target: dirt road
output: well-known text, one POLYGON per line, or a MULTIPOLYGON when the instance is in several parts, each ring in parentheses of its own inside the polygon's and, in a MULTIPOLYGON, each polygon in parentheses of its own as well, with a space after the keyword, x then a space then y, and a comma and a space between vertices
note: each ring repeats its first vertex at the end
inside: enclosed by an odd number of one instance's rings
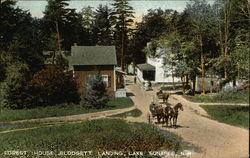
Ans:
MULTIPOLYGON (((180 101, 184 106, 184 111, 181 111, 178 119, 178 123, 181 127, 175 129, 163 127, 159 126, 159 128, 170 131, 180 136, 185 140, 201 148, 203 152, 200 154, 194 154, 190 156, 193 158, 247 158, 249 150, 249 130, 229 125, 204 117, 208 114, 204 110, 197 105, 184 99, 182 96, 176 95, 171 95, 168 102, 174 105, 180 101)), ((128 78, 127 83, 128 83, 127 88, 130 95, 135 104, 135 107, 141 110, 143 114, 137 118, 129 118, 130 121, 143 122, 147 122, 147 115, 149 112, 149 105, 153 99, 156 92, 156 88, 152 91, 145 91, 141 89, 138 85, 132 84, 132 78, 128 78)))

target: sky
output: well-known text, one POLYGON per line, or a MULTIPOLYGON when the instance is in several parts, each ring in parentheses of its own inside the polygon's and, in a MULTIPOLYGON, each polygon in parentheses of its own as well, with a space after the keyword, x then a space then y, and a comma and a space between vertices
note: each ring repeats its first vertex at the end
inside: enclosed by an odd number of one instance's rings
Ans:
MULTIPOLYGON (((147 10, 150 9, 155 9, 159 8, 166 9, 173 9, 178 11, 179 12, 183 11, 185 7, 188 0, 133 0, 129 2, 130 4, 134 9, 135 14, 134 15, 139 22, 143 15, 147 14, 147 10)), ((17 6, 22 9, 27 10, 29 10, 32 16, 35 17, 39 18, 43 17, 43 12, 45 9, 46 4, 47 6, 47 1, 45 0, 18 0, 17 2, 17 6)), ((105 5, 105 4, 109 5, 113 3, 115 1, 109 0, 73 0, 69 1, 69 8, 74 8, 78 11, 87 6, 90 6, 96 9, 99 4, 105 5)))

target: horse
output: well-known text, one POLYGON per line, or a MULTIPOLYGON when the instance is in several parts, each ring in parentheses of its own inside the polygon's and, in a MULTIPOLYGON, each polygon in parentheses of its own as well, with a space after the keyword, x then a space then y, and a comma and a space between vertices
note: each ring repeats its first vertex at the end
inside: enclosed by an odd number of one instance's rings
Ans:
POLYGON ((161 123, 161 119, 164 119, 164 109, 160 104, 159 106, 156 106, 155 110, 158 124, 160 121, 161 123))
POLYGON ((172 126, 173 125, 176 129, 177 123, 177 121, 179 113, 179 108, 182 112, 184 110, 183 107, 184 106, 180 103, 177 103, 174 107, 170 107, 169 105, 168 109, 165 110, 165 118, 167 118, 166 121, 167 127, 168 125, 168 118, 170 122, 171 125, 171 119, 173 122, 172 126))
POLYGON ((167 127, 169 122, 171 126, 171 122, 172 116, 174 112, 173 108, 169 105, 167 105, 164 110, 164 117, 166 125, 167 127))
POLYGON ((160 119, 164 119, 164 107, 163 109, 162 105, 156 105, 155 103, 151 103, 150 106, 149 110, 150 110, 151 113, 153 118, 156 117, 157 117, 157 121, 158 123, 162 120, 160 119))

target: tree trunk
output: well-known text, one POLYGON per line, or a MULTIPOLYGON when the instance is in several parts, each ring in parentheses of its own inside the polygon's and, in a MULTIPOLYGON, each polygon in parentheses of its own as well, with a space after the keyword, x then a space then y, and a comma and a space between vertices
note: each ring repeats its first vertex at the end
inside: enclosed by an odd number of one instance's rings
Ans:
POLYGON ((124 33, 122 30, 122 35, 121 39, 122 37, 121 42, 121 68, 123 72, 124 70, 124 33))
POLYGON ((59 29, 58 20, 56 19, 55 23, 56 27, 57 41, 58 47, 58 51, 61 51, 61 45, 60 34, 59 29))
POLYGON ((172 68, 172 78, 173 90, 175 90, 175 83, 173 70, 173 65, 172 68))
POLYGON ((202 81, 202 93, 205 94, 205 59, 203 49, 203 44, 202 37, 200 34, 200 38, 199 41, 200 39, 199 43, 200 41, 201 55, 201 67, 202 81))
POLYGON ((173 86, 173 90, 175 90, 175 82, 173 72, 172 75, 172 80, 173 86))
POLYGON ((205 94, 205 72, 204 59, 204 53, 202 52, 201 56, 201 60, 202 74, 202 93, 205 94))
MULTIPOLYGON (((220 25, 219 24, 219 28, 220 42, 220 46, 221 56, 224 56, 224 47, 223 34, 221 29, 222 29, 220 25)), ((224 68, 224 70, 225 70, 225 69, 224 68)))
POLYGON ((186 75, 186 84, 187 88, 189 84, 189 77, 190 76, 186 75))
POLYGON ((211 78, 210 80, 210 93, 214 92, 213 91, 213 82, 211 78))
POLYGON ((195 95, 196 85, 196 76, 193 76, 195 77, 191 80, 193 81, 192 94, 195 95))
MULTIPOLYGON (((229 15, 228 10, 230 9, 230 5, 228 9, 227 7, 227 3, 225 3, 224 12, 224 18, 225 22, 223 23, 225 23, 224 28, 224 57, 226 58, 228 54, 228 42, 229 26, 229 15)), ((227 66, 228 65, 224 64, 224 78, 227 80, 228 79, 227 66)), ((231 4, 229 3, 228 3, 229 5, 231 4)))
POLYGON ((247 1, 247 5, 248 15, 248 20, 250 17, 250 0, 245 0, 247 1))
POLYGON ((57 64, 55 62, 56 50, 54 50, 53 53, 52 60, 52 64, 57 64))
POLYGON ((233 87, 236 87, 236 78, 234 78, 233 81, 233 87))
POLYGON ((182 84, 183 95, 185 92, 185 77, 182 76, 181 78, 182 84))

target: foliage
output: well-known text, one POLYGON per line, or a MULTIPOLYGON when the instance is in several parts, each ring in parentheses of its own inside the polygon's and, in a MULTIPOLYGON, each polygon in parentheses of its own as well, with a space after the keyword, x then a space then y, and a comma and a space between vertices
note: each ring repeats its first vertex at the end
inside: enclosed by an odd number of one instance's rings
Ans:
POLYGON ((206 1, 204 0, 200 1, 196 0, 192 0, 189 4, 188 3, 184 11, 186 13, 191 25, 192 30, 190 32, 191 38, 192 36, 191 41, 195 43, 195 46, 198 48, 197 55, 201 58, 199 59, 200 65, 198 68, 198 74, 201 75, 202 79, 202 90, 204 94, 205 92, 205 84, 204 79, 206 76, 209 64, 209 62, 212 58, 216 57, 216 46, 213 41, 214 41, 214 33, 215 31, 213 30, 214 26, 214 19, 211 5, 206 1))
POLYGON ((0 107, 15 108, 22 108, 23 106, 23 99, 24 95, 25 95, 23 91, 25 87, 26 83, 26 75, 28 71, 28 65, 21 61, 19 58, 5 52, 1 51, 0 58, 0 62, 3 66, 3 74, 0 74, 4 76, 2 82, 0 82, 0 107))
POLYGON ((160 35, 162 35, 165 31, 169 32, 169 26, 170 18, 173 12, 173 10, 163 10, 159 8, 160 9, 149 9, 147 14, 142 17, 142 21, 138 23, 136 23, 136 29, 131 40, 132 43, 130 47, 132 47, 131 49, 133 53, 133 62, 137 64, 146 62, 146 56, 145 49, 144 49, 148 42, 152 40, 158 39, 160 35))
MULTIPOLYGON (((166 68, 173 73, 173 75, 183 78, 185 75, 187 85, 190 78, 195 84, 196 76, 202 76, 203 80, 208 75, 224 77, 229 81, 240 79, 245 79, 250 76, 248 70, 249 60, 243 60, 248 58, 248 48, 247 43, 249 43, 248 25, 247 19, 249 19, 249 4, 245 1, 224 1, 218 0, 212 5, 205 0, 200 1, 198 0, 192 0, 187 3, 186 7, 182 13, 173 12, 169 12, 168 16, 162 26, 169 27, 162 32, 160 30, 157 38, 153 37, 149 38, 150 44, 154 45, 155 48, 151 50, 147 50, 147 53, 155 54, 160 48, 166 57, 165 59, 166 68)), ((153 32, 157 26, 149 26, 153 32)), ((143 22, 137 26, 142 26, 148 24, 143 22)), ((141 29, 142 28, 138 27, 138 34, 141 29)), ((196 88, 193 87, 193 94, 196 88)), ((147 16, 151 15, 149 12, 147 16)), ((203 83, 203 89, 205 87, 203 83)))
POLYGON ((57 34, 56 35, 57 44, 56 49, 57 50, 61 51, 61 43, 62 41, 61 36, 61 32, 60 30, 62 26, 66 21, 67 19, 66 14, 68 14, 70 10, 65 8, 69 5, 66 1, 68 0, 48 0, 48 4, 45 9, 44 14, 44 20, 46 20, 46 26, 50 28, 50 32, 53 33, 57 34))
POLYGON ((133 101, 129 98, 115 98, 113 99, 112 99, 108 102, 106 107, 101 109, 89 108, 91 109, 83 109, 81 105, 78 104, 68 103, 59 104, 54 106, 38 107, 36 107, 28 109, 14 109, 16 110, 4 108, 0 108, 0 122, 13 121, 20 120, 33 119, 51 117, 64 116, 89 113, 104 111, 107 110, 112 110, 126 108, 130 107, 134 105, 133 101))
POLYGON ((92 29, 92 28, 94 24, 94 14, 93 7, 87 6, 88 7, 82 8, 81 13, 81 14, 83 18, 82 22, 82 26, 87 29, 92 29))
POLYGON ((106 87, 102 79, 102 76, 98 74, 96 75, 95 75, 91 78, 89 78, 87 90, 87 93, 84 99, 83 100, 84 103, 93 106, 95 108, 102 108, 108 105, 107 104, 107 103, 109 100, 107 93, 106 87))
POLYGON ((216 0, 214 5, 216 17, 215 16, 216 21, 217 33, 217 39, 216 41, 220 47, 220 57, 216 59, 214 65, 217 71, 223 69, 223 76, 228 80, 236 80, 236 78, 241 79, 247 78, 249 76, 248 69, 248 60, 241 60, 244 58, 248 58, 248 54, 247 43, 249 43, 249 33, 248 35, 249 30, 248 28, 250 15, 249 6, 249 2, 245 1, 229 0, 221 1, 223 0, 216 0))
POLYGON ((42 50, 43 44, 41 43, 40 34, 39 20, 32 18, 28 11, 24 11, 19 8, 15 7, 15 2, 11 0, 1 2, 0 8, 1 12, 0 19, 0 50, 9 53, 11 53, 27 64, 32 73, 36 71, 41 69, 41 65, 43 61, 42 54, 42 50))
POLYGON ((199 102, 216 103, 249 103, 249 90, 243 90, 241 91, 234 91, 222 93, 217 94, 205 95, 186 96, 185 97, 189 100, 195 102, 199 102))
POLYGON ((33 78, 31 80, 28 84, 27 93, 26 103, 26 107, 31 108, 29 107, 44 106, 53 105, 66 102, 77 102, 79 97, 77 93, 77 90, 75 81, 73 80, 73 76, 71 72, 65 72, 64 69, 58 66, 49 66, 34 74, 33 78))
POLYGON ((235 46, 236 47, 233 47, 231 52, 230 55, 230 59, 232 67, 231 73, 233 73, 236 75, 232 78, 236 77, 242 79, 250 78, 249 77, 249 60, 245 60, 248 59, 249 59, 249 54, 250 50, 249 45, 249 34, 247 30, 239 30, 236 35, 235 40, 234 38, 235 46))
POLYGON ((207 111, 211 118, 219 121, 225 123, 232 125, 238 126, 246 128, 249 128, 249 108, 248 106, 222 105, 215 105, 211 106, 207 105, 202 105, 201 107, 205 109, 207 111))
MULTIPOLYGON (((93 155, 87 155, 90 157, 96 157, 97 151, 101 152, 106 151, 120 151, 125 153, 137 151, 155 151, 162 150, 179 152, 183 150, 186 143, 181 140, 178 136, 166 131, 160 131, 153 126, 142 123, 132 123, 119 120, 104 119, 102 120, 86 121, 81 123, 65 124, 56 125, 51 127, 47 127, 12 133, 1 134, 0 140, 2 143, 0 149, 1 153, 12 149, 13 148, 28 151, 35 151, 39 150, 44 151, 52 151, 56 153, 60 151, 94 151, 93 155), (16 147, 22 147, 20 149, 16 147)), ((58 157, 58 155, 54 155, 53 157, 58 157)), ((120 157, 126 156, 124 155, 120 157)))
POLYGON ((45 9, 44 13, 44 17, 42 18, 43 22, 43 39, 45 43, 47 43, 47 49, 48 49, 52 51, 60 50, 58 51, 65 50, 70 50, 71 46, 75 43, 79 43, 86 42, 81 38, 87 35, 87 33, 82 26, 82 16, 73 9, 68 8, 68 0, 48 0, 48 4, 45 9), (52 48, 48 46, 50 45, 50 41, 52 41, 56 44, 52 48))
POLYGON ((114 36, 116 48, 117 56, 119 65, 121 66, 122 70, 124 70, 124 66, 129 63, 125 63, 125 57, 129 55, 127 54, 130 52, 127 51, 128 47, 127 44, 129 40, 129 33, 131 33, 131 28, 130 28, 133 22, 133 17, 134 19, 133 12, 134 14, 133 9, 130 5, 128 0, 114 0, 116 1, 112 4, 114 8, 113 12, 111 14, 111 18, 112 24, 114 28, 114 36))
MULTIPOLYGON (((196 45, 195 41, 192 40, 192 36, 190 33, 190 29, 193 29, 189 19, 189 15, 190 16, 187 12, 179 13, 178 12, 169 10, 168 13, 166 10, 166 15, 168 15, 166 19, 166 26, 168 26, 168 29, 161 33, 158 38, 152 39, 148 45, 147 43, 147 48, 154 44, 154 49, 147 49, 147 55, 154 57, 162 57, 164 61, 164 68, 166 72, 171 72, 172 77, 179 77, 183 79, 185 77, 190 78, 194 80, 197 73, 198 73, 199 63, 200 57, 196 54, 199 54, 199 50, 196 45)), ((182 84, 188 84, 188 80, 184 83, 184 79, 182 84)), ((173 84, 174 87, 174 81, 173 84)))
POLYGON ((113 45, 114 43, 112 35, 111 20, 110 18, 111 14, 111 10, 106 4, 105 6, 99 5, 95 13, 94 17, 94 21, 93 32, 96 39, 95 39, 97 44, 100 45, 113 45))

